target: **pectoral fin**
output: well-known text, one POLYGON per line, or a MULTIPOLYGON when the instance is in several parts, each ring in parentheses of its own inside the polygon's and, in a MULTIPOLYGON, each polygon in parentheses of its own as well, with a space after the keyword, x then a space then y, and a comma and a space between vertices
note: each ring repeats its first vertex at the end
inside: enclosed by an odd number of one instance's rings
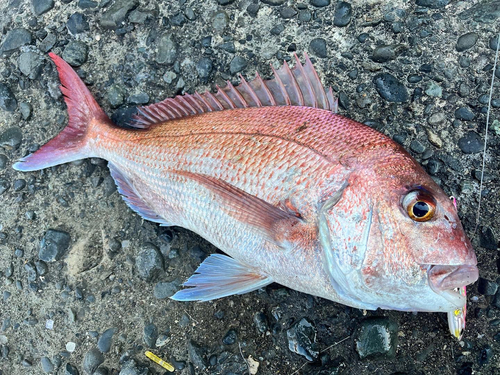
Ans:
POLYGON ((231 257, 219 254, 213 254, 206 259, 198 268, 193 276, 192 275, 184 285, 191 288, 180 290, 171 298, 178 301, 207 301, 236 294, 244 294, 266 286, 274 281, 268 277, 260 274, 246 266, 239 263, 231 257))

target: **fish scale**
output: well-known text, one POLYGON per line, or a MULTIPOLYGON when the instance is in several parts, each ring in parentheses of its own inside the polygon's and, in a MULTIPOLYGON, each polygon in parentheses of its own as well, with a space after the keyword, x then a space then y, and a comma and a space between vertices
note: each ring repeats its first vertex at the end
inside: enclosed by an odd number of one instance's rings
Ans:
POLYGON ((275 282, 297 290, 363 309, 392 309, 406 311, 438 311, 448 313, 451 334, 458 338, 465 325, 465 307, 466 301, 465 286, 478 278, 476 257, 459 221, 456 208, 443 191, 402 147, 380 132, 336 114, 336 103, 331 90, 324 89, 308 57, 304 66, 297 58, 293 70, 286 63, 274 73, 274 78, 264 81, 259 77, 234 87, 231 83, 216 92, 179 96, 139 109, 131 124, 135 130, 121 129, 113 124, 72 69, 60 57, 50 54, 58 69, 69 114, 69 123, 63 131, 33 154, 21 159, 13 168, 22 171, 32 171, 87 157, 100 157, 108 160, 110 172, 127 204, 143 218, 164 225, 177 225, 194 231, 226 253, 210 255, 172 298, 178 301, 204 301, 249 292, 275 282))

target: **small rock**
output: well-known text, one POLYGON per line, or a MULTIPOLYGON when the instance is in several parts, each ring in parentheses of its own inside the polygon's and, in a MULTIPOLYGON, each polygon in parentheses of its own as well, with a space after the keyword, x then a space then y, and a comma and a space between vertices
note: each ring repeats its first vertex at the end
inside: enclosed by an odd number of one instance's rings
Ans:
POLYGON ((217 47, 230 53, 235 53, 236 51, 235 45, 233 41, 228 41, 230 42, 226 42, 219 45, 217 47))
POLYGON ((462 52, 473 47, 476 43, 479 37, 479 35, 478 34, 474 32, 470 32, 459 37, 457 41, 456 48, 457 52, 462 52))
POLYGON ((23 120, 27 120, 30 118, 32 110, 32 105, 26 102, 20 102, 19 105, 19 107, 23 120))
POLYGON ((426 148, 425 147, 422 143, 417 140, 412 140, 410 144, 410 149, 415 152, 420 154, 425 152, 426 148))
POLYGON ((466 121, 470 121, 474 119, 474 113, 467 107, 459 107, 455 112, 455 118, 459 120, 466 121))
POLYGON ((127 100, 129 104, 139 105, 143 105, 148 103, 150 98, 148 94, 143 92, 142 92, 129 96, 128 100, 127 100))
POLYGON ((102 15, 99 21, 101 26, 105 28, 112 29, 116 29, 121 27, 128 13, 139 5, 139 0, 116 0, 102 15))
POLYGON ((247 63, 246 59, 240 56, 236 56, 231 60, 230 65, 230 73, 233 74, 240 72, 247 67, 247 63))
POLYGON ((168 33, 164 33, 160 38, 158 42, 158 52, 156 57, 156 61, 160 64, 170 65, 174 63, 177 58, 178 50, 179 47, 172 34, 168 33))
POLYGON ((425 91, 426 94, 431 97, 442 97, 442 90, 441 86, 437 85, 435 82, 431 81, 432 82, 429 82, 425 91))
POLYGON ((86 353, 83 362, 83 367, 84 371, 88 374, 93 374, 98 367, 104 362, 104 358, 103 354, 96 348, 92 349, 86 353))
POLYGON ((430 129, 426 129, 428 139, 431 144, 439 148, 441 148, 443 144, 443 142, 439 136, 431 130, 430 129))
POLYGON ((7 156, 3 154, 0 154, 0 170, 5 169, 6 165, 7 167, 8 160, 7 156))
POLYGON ((41 52, 46 53, 50 51, 53 47, 57 41, 57 39, 56 35, 52 33, 48 33, 46 37, 40 43, 38 47, 41 52))
POLYGON ((67 363, 65 367, 64 375, 79 375, 79 373, 78 369, 74 366, 68 363, 67 363))
POLYGON ((491 296, 496 294, 498 289, 498 284, 494 282, 480 277, 478 281, 477 287, 480 294, 485 295, 491 296))
POLYGON ((236 0, 218 0, 216 1, 220 4, 219 5, 225 6, 233 3, 236 0))
POLYGON ((284 4, 287 1, 285 0, 261 0, 261 2, 272 6, 276 6, 284 4))
POLYGON ((8 148, 17 149, 20 145, 22 141, 22 133, 20 128, 18 127, 11 127, 4 131, 0 136, 0 146, 6 148, 8 148))
POLYGON ((222 340, 223 344, 228 345, 233 345, 237 340, 237 334, 236 330, 232 329, 230 329, 226 334, 222 340))
POLYGON ((99 5, 96 1, 88 0, 79 0, 78 3, 78 7, 82 9, 90 9, 97 8, 98 4, 99 5))
POLYGON ((433 126, 437 126, 445 123, 447 118, 445 113, 441 112, 439 112, 431 115, 428 119, 428 121, 429 125, 433 126))
POLYGON ((227 26, 229 21, 229 18, 226 12, 222 11, 216 12, 212 20, 212 26, 216 32, 221 33, 222 33, 227 26))
POLYGON ((158 248, 152 244, 147 244, 140 252, 136 258, 136 266, 139 276, 147 281, 151 281, 157 278, 163 271, 163 259, 160 252, 158 248))
POLYGON ((351 4, 343 1, 341 1, 337 3, 334 16, 334 25, 338 27, 344 27, 348 25, 350 23, 352 15, 352 8, 351 4))
POLYGON ((36 273, 37 271, 38 275, 43 276, 47 274, 48 272, 48 268, 47 264, 44 261, 38 260, 35 262, 36 273))
POLYGON ((280 16, 284 19, 290 19, 296 16, 297 15, 297 11, 291 7, 282 7, 280 10, 280 16))
POLYGON ((66 252, 69 246, 70 240, 70 235, 66 232, 58 230, 49 229, 45 234, 40 244, 39 259, 46 262, 53 262, 59 260, 66 252))
POLYGON ((356 349, 361 359, 368 358, 392 358, 395 356, 397 345, 397 334, 398 328, 396 323, 387 318, 375 318, 371 319, 368 319, 363 322, 356 341, 356 349))
POLYGON ((303 317, 298 323, 294 324, 291 328, 287 330, 287 334, 289 350, 305 357, 309 361, 313 361, 318 358, 319 354, 318 346, 316 339, 317 331, 313 324, 303 317))
POLYGON ((188 345, 188 351, 191 362, 195 368, 199 370, 199 371, 203 371, 207 368, 207 363, 204 357, 205 357, 205 353, 204 349, 199 346, 198 344, 191 340, 188 345))
POLYGON ((282 33, 283 32, 285 28, 283 24, 279 24, 275 26, 270 30, 270 33, 273 35, 278 35, 282 33))
POLYGON ((86 44, 80 41, 71 40, 65 48, 62 54, 63 59, 68 63, 73 66, 77 67, 81 65, 86 62, 88 53, 88 48, 86 44))
POLYGON ((54 366, 48 357, 43 357, 41 358, 41 362, 42 370, 46 373, 50 373, 54 371, 54 366))
POLYGON ((483 248, 490 250, 498 250, 499 245, 497 240, 496 240, 494 235, 492 229, 488 227, 482 227, 480 233, 480 246, 483 248))
POLYGON ((409 97, 406 87, 395 77, 388 73, 382 73, 375 76, 373 80, 376 89, 380 96, 389 102, 404 102, 408 101, 409 97))
POLYGON ((484 143, 480 136, 476 132, 470 131, 463 137, 458 140, 458 145, 462 152, 467 154, 478 153, 482 151, 484 147, 484 143))
POLYGON ((401 53, 406 50, 406 46, 399 44, 395 44, 391 45, 385 45, 377 46, 374 51, 370 58, 375 62, 382 63, 393 60, 401 53))
POLYGON ((470 8, 459 14, 459 19, 466 20, 470 18, 477 22, 487 24, 495 22, 498 17, 500 17, 500 1, 487 1, 474 4, 470 8))
POLYGON ((311 41, 309 45, 309 52, 321 58, 325 58, 327 57, 327 53, 326 40, 322 38, 316 38, 312 40, 311 41))
POLYGON ((13 29, 8 32, 5 38, 0 46, 0 53, 8 53, 12 52, 16 50, 20 47, 24 45, 31 44, 32 42, 32 36, 31 32, 26 29, 22 28, 16 28, 18 29, 13 29))
POLYGON ((136 9, 131 12, 130 13, 128 17, 128 18, 131 23, 140 24, 144 24, 147 19, 151 17, 151 15, 150 13, 142 12, 136 9))
POLYGON ((26 76, 33 80, 37 78, 41 72, 42 64, 42 58, 38 54, 34 52, 28 51, 29 52, 24 52, 20 54, 18 61, 18 66, 20 71, 26 76))
POLYGON ((330 0, 310 0, 310 4, 316 7, 324 7, 330 5, 330 0))
POLYGON ((263 312, 258 312, 253 316, 253 320, 255 325, 258 332, 262 334, 268 331, 269 327, 269 325, 267 317, 263 312))
POLYGON ((170 23, 174 26, 182 26, 187 21, 185 15, 182 13, 178 13, 171 17, 170 19, 170 23))
POLYGON ((299 13, 298 20, 302 22, 307 22, 311 21, 312 17, 312 15, 310 11, 306 9, 307 10, 300 10, 299 13))
POLYGON ((72 342, 68 342, 67 344, 66 342, 66 350, 70 353, 74 352, 76 348, 76 343, 72 342))
POLYGON ((246 10, 250 16, 255 18, 257 15, 260 8, 259 4, 251 3, 247 8, 246 10))
POLYGON ((155 348, 156 342, 158 338, 158 329, 156 325, 152 323, 150 323, 144 327, 143 334, 143 338, 146 345, 150 348, 155 348))
POLYGON ((481 350, 478 361, 479 366, 483 366, 483 365, 487 364, 493 355, 494 354, 493 351, 489 345, 487 345, 481 350))
POLYGON ((112 342, 112 338, 116 330, 115 328, 110 328, 105 331, 100 337, 97 343, 98 348, 102 353, 106 353, 110 350, 112 342))
POLYGON ((0 82, 0 109, 10 112, 14 111, 17 107, 17 101, 14 95, 8 86, 0 82))
POLYGON ((68 20, 66 24, 67 27, 70 33, 74 35, 84 32, 89 30, 89 25, 84 15, 81 13, 76 12, 71 15, 68 20))
POLYGON ((168 71, 163 75, 163 79, 167 84, 171 84, 174 81, 177 76, 178 75, 174 72, 172 71, 168 71))
POLYGON ((160 282, 155 285, 154 290, 154 294, 155 298, 160 299, 165 299, 170 297, 176 293, 179 289, 181 283, 177 280, 175 280, 171 282, 160 282))
POLYGON ((196 67, 196 69, 200 78, 204 79, 208 78, 213 68, 213 64, 211 59, 207 57, 203 57, 197 62, 196 67))
POLYGON ((35 16, 39 16, 47 12, 53 8, 54 6, 54 0, 32 0, 33 9, 35 16))
POLYGON ((451 0, 416 0, 416 5, 424 7, 433 9, 437 9, 442 8, 449 4, 451 0))
POLYGON ((123 104, 125 100, 125 94, 123 89, 119 86, 115 84, 113 84, 108 88, 107 93, 107 97, 108 101, 111 106, 111 107, 116 108, 123 104))
POLYGON ((495 51, 497 50, 499 39, 497 34, 496 36, 492 37, 489 42, 489 48, 495 51))

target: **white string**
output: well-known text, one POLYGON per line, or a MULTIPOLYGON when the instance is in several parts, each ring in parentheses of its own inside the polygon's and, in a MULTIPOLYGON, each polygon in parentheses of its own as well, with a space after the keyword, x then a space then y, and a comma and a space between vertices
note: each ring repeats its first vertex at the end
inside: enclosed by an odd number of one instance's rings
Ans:
POLYGON ((479 225, 480 219, 480 215, 482 195, 483 183, 485 166, 488 134, 490 113, 492 97, 493 90, 497 63, 499 51, 500 41, 500 32, 497 36, 496 51, 491 82, 490 88, 488 105, 486 122, 485 137, 483 153, 482 165, 480 181, 479 194, 477 214, 476 219, 476 223, 473 235, 475 235, 479 225))

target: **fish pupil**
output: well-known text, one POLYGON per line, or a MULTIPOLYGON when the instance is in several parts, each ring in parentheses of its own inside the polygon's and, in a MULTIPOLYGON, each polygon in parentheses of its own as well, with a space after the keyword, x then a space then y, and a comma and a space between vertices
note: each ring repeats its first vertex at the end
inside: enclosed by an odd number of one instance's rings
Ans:
POLYGON ((413 207, 413 213, 415 217, 420 218, 424 217, 428 214, 430 209, 428 204, 427 203, 422 201, 417 201, 413 207))

